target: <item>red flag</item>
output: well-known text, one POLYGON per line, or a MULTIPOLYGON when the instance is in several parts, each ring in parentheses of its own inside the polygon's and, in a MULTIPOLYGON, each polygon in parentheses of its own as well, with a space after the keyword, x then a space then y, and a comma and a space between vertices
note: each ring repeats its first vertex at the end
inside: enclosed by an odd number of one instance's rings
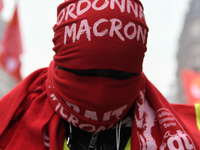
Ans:
POLYGON ((3 0, 0 0, 0 13, 3 8, 3 0))
POLYGON ((2 41, 0 47, 0 63, 7 72, 9 73, 18 80, 20 81, 21 79, 20 71, 21 63, 19 58, 21 53, 22 53, 22 44, 21 39, 19 22, 18 17, 18 11, 17 6, 16 6, 13 17, 8 23, 5 28, 4 34, 2 38, 2 41))
POLYGON ((182 73, 182 77, 183 85, 184 89, 187 102, 191 104, 198 103, 200 103, 200 72, 195 71, 191 70, 183 70, 182 73))

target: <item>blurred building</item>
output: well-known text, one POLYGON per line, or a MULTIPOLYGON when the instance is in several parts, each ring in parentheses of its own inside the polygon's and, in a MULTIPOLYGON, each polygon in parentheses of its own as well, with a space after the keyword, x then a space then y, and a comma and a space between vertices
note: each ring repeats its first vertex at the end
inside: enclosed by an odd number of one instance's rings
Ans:
MULTIPOLYGON (((0 67, 0 98, 11 90, 17 83, 17 81, 13 78, 6 72, 1 68, 1 64, 0 67)), ((0 18, 0 42, 1 40, 5 24, 4 20, 1 18, 1 15, 0 18)))
POLYGON ((180 101, 178 102, 185 103, 185 96, 183 90, 181 78, 181 70, 186 68, 198 71, 200 71, 200 0, 191 0, 189 4, 189 9, 186 15, 184 25, 179 41, 179 47, 177 55, 178 68, 177 69, 177 79, 178 89, 176 99, 180 101))

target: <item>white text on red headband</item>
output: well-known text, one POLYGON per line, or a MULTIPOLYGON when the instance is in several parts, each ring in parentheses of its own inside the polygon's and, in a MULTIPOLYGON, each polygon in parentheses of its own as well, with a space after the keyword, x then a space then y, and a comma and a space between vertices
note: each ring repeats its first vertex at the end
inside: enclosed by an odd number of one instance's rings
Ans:
MULTIPOLYGON (((135 40, 139 42, 144 45, 146 44, 147 36, 147 29, 144 27, 131 21, 126 24, 123 24, 123 23, 120 19, 116 18, 109 19, 109 20, 105 18, 99 18, 92 26, 89 22, 88 19, 83 19, 80 23, 78 28, 77 29, 78 24, 77 23, 73 23, 69 26, 70 25, 65 26, 64 35, 64 40, 63 42, 65 46, 68 42, 68 38, 72 38, 73 43, 79 40, 82 35, 86 36, 86 37, 89 41, 93 40, 91 38, 91 33, 92 35, 92 32, 95 37, 102 37, 108 34, 110 38, 111 37, 117 36, 121 41, 126 41, 126 39, 131 40, 135 40), (106 23, 110 26, 100 31, 97 29, 104 23, 104 25, 106 23), (130 29, 132 32, 128 32, 130 29)), ((76 3, 72 3, 70 4, 66 7, 62 9, 58 15, 57 24, 58 25, 62 23, 63 21, 67 21, 69 18, 76 19, 77 17, 82 15, 91 9, 95 10, 96 11, 101 11, 107 8, 108 7, 112 10, 117 8, 118 7, 121 12, 122 13, 126 12, 127 13, 132 14, 137 18, 145 22, 145 19, 142 6, 136 3, 131 0, 121 0, 121 2, 118 1, 120 0, 103 0, 105 1, 101 6, 97 6, 97 2, 100 0, 95 0, 92 2, 89 0, 80 0, 76 3), (81 6, 84 5, 84 7, 81 6)))

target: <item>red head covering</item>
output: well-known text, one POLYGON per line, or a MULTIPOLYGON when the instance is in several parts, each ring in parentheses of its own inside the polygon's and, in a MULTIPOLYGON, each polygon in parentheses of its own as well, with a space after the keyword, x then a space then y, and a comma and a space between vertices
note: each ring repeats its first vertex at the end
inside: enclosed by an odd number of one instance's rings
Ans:
POLYGON ((72 73, 57 69, 57 65, 70 69, 80 70, 91 69, 109 69, 129 72, 134 73, 141 73, 144 54, 146 50, 147 33, 148 31, 143 12, 143 7, 139 1, 130 0, 119 2, 115 0, 106 1, 90 0, 68 0, 60 5, 58 8, 58 18, 57 23, 54 27, 55 35, 53 40, 55 45, 54 50, 56 53, 54 57, 54 61, 50 66, 49 70, 48 89, 47 89, 49 98, 57 113, 68 122, 82 129, 92 132, 98 132, 107 129, 119 121, 128 111, 137 97, 138 97, 141 85, 141 75, 124 80, 119 80, 103 77, 89 77, 78 76, 72 73))
POLYGON ((58 8, 58 16, 57 23, 54 27, 55 35, 53 41, 55 45, 54 50, 57 53, 54 57, 55 63, 65 68, 82 70, 87 69, 111 69, 135 73, 140 73, 142 70, 142 65, 144 54, 146 50, 146 46, 148 30, 145 20, 142 4, 137 0, 124 0, 120 2, 116 0, 105 0, 101 1, 97 0, 68 0, 60 5, 58 8))

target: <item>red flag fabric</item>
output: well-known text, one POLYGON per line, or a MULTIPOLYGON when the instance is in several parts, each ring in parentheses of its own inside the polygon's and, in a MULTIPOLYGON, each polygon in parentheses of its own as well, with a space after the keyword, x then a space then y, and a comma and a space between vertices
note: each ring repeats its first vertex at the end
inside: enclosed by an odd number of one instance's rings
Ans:
POLYGON ((21 63, 19 57, 22 52, 22 45, 20 32, 20 28, 18 16, 18 10, 17 6, 16 6, 13 17, 10 22, 6 25, 3 37, 2 38, 0 49, 0 63, 5 70, 18 80, 20 81, 21 80, 20 69, 21 63))
POLYGON ((3 0, 0 0, 0 13, 3 8, 3 0))
POLYGON ((199 72, 192 70, 183 70, 181 74, 182 74, 182 78, 183 84, 184 89, 187 103, 193 104, 196 103, 200 103, 200 72, 199 72))

